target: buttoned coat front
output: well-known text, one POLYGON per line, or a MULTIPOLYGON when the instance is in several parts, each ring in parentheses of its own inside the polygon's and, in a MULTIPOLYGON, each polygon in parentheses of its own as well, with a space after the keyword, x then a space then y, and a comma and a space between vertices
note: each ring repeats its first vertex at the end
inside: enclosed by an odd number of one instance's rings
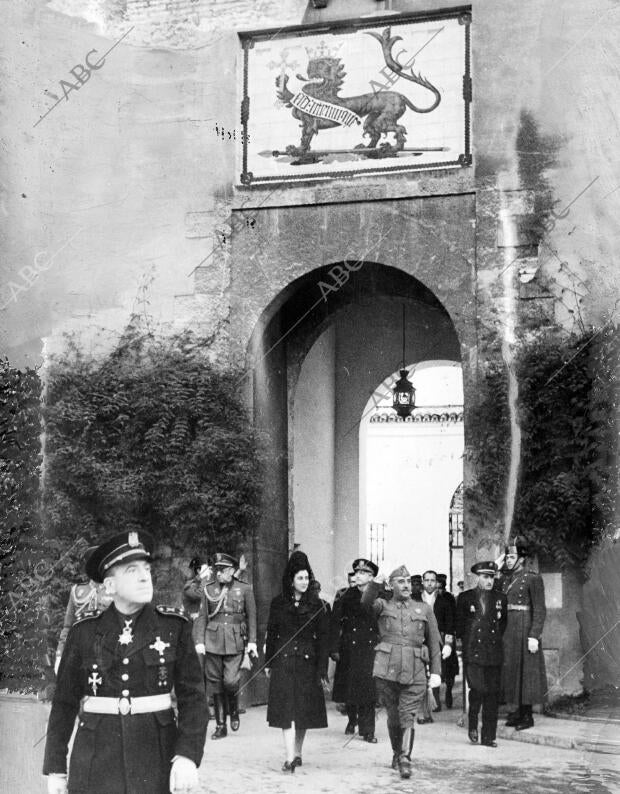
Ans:
POLYGON ((336 666, 332 696, 333 701, 357 705, 373 704, 376 699, 374 683, 372 674, 376 645, 378 641, 378 629, 376 617, 361 607, 361 591, 356 587, 347 589, 338 600, 334 602, 330 628, 330 653, 339 653, 340 658, 336 666))
POLYGON ((204 586, 199 614, 194 622, 193 635, 196 644, 204 643, 206 654, 227 655, 234 655, 243 653, 246 641, 256 643, 256 609, 253 589, 250 585, 240 581, 235 577, 229 585, 223 585, 214 579, 204 586), (222 599, 224 587, 227 591, 222 599))
POLYGON ((327 721, 324 695, 321 680, 327 673, 329 630, 329 619, 319 598, 305 594, 296 606, 293 597, 277 596, 271 601, 266 639, 265 666, 271 669, 268 700, 267 721, 271 727, 289 728, 294 720, 295 727, 301 729, 327 727, 327 721))
POLYGON ((190 622, 174 610, 147 604, 132 620, 132 641, 126 644, 119 642, 123 626, 123 618, 113 605, 101 613, 77 622, 70 631, 58 672, 57 683, 48 725, 43 774, 66 772, 68 745, 78 713, 79 721, 70 761, 68 791, 74 794, 168 794, 172 756, 182 755, 200 765, 208 720, 203 675, 193 643, 190 622), (145 714, 104 714, 79 711, 84 697, 133 698, 170 693, 174 688, 179 716, 176 720, 172 708, 145 714))
POLYGON ((495 590, 485 591, 477 587, 459 594, 456 604, 456 636, 462 640, 462 651, 465 664, 501 667, 503 660, 503 638, 507 621, 507 600, 504 594, 495 590))

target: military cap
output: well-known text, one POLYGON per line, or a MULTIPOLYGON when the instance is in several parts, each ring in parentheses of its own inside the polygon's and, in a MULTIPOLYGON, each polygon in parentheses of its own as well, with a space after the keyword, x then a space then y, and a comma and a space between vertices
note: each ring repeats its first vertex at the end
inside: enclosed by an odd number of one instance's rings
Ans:
POLYGON ((497 564, 493 561, 481 561, 474 564, 471 568, 471 572, 477 575, 484 574, 494 575, 497 571, 497 564))
POLYGON ((436 576, 438 582, 443 582, 444 586, 447 582, 447 575, 442 573, 437 573, 436 576))
POLYGON ((141 531, 125 531, 115 535, 95 548, 86 560, 86 572, 90 579, 98 583, 102 582, 112 566, 118 563, 124 563, 136 560, 151 560, 154 547, 154 539, 149 533, 141 531))
POLYGON ((200 569, 203 564, 203 559, 199 556, 195 556, 190 560, 189 564, 189 568, 193 570, 197 570, 200 569))
POLYGON ((221 553, 217 553, 214 555, 213 566, 218 567, 224 568, 229 567, 238 568, 238 561, 229 554, 221 553))
POLYGON ((411 578, 411 582, 414 584, 422 584, 423 580, 423 579, 422 575, 412 575, 411 578))
POLYGON ((353 572, 362 571, 372 573, 373 577, 378 575, 379 569, 377 565, 373 562, 367 559, 363 558, 359 558, 354 560, 352 564, 353 572))
POLYGON ((520 557, 527 556, 529 552, 527 544, 525 540, 522 536, 516 536, 505 545, 505 554, 516 554, 520 557))
POLYGON ((390 580, 403 577, 406 578, 410 578, 409 572, 405 565, 401 565, 392 572, 389 577, 390 580))

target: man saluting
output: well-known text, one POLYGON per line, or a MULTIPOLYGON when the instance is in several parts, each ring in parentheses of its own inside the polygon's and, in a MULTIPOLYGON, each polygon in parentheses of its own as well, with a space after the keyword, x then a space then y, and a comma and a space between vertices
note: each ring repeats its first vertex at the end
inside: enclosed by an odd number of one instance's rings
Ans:
POLYGON ((154 540, 145 532, 122 532, 96 548, 87 561, 86 572, 94 582, 104 583, 114 602, 102 613, 88 613, 71 628, 60 664, 48 727, 43 773, 48 776, 48 794, 164 794, 190 791, 197 781, 197 768, 201 761, 208 719, 202 672, 192 639, 190 621, 174 608, 151 605, 153 593, 150 565, 154 540), (70 761, 67 781, 67 747, 78 713, 79 721, 70 761), (178 713, 176 720, 170 693, 175 690, 178 713))

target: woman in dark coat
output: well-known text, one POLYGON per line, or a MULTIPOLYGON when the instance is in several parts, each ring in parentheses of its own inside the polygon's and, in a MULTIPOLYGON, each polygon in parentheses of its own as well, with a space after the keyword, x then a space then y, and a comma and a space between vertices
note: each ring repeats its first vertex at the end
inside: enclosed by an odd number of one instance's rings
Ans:
POLYGON ((329 620, 322 602, 308 587, 314 578, 306 555, 295 551, 289 560, 284 573, 281 593, 272 600, 267 627, 266 648, 266 667, 270 680, 267 719, 270 726, 282 728, 287 758, 282 771, 292 772, 303 763, 301 757, 303 743, 307 729, 328 727, 323 688, 327 675, 329 620))

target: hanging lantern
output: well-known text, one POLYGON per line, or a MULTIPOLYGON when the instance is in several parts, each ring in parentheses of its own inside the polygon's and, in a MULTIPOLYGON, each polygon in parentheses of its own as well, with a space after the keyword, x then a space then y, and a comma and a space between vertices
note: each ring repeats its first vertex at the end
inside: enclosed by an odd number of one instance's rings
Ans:
POLYGON ((399 416, 404 419, 410 416, 415 406, 415 389, 412 383, 408 379, 408 371, 405 369, 400 369, 400 378, 396 383, 393 390, 393 408, 399 416))

